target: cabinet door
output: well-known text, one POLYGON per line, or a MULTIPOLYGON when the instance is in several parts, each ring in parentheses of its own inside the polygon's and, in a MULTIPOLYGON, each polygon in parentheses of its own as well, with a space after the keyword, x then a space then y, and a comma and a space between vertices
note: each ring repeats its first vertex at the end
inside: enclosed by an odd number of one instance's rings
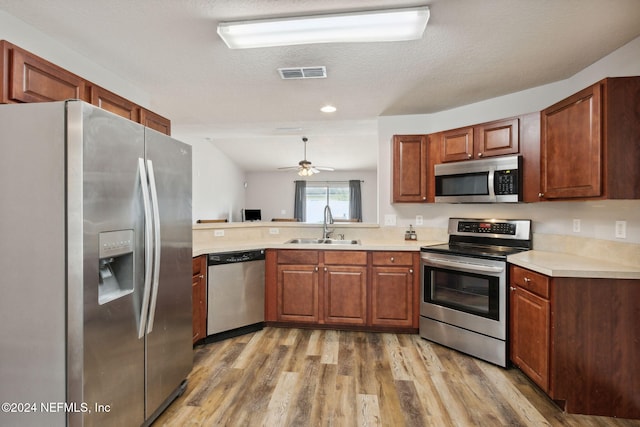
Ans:
POLYGON ((367 302, 366 290, 367 284, 366 273, 367 269, 363 266, 328 266, 323 268, 324 315, 324 321, 328 324, 344 324, 365 325, 367 320, 367 312, 366 308, 367 302))
POLYGON ((511 360, 517 366, 547 393, 549 390, 549 381, 550 335, 550 302, 517 286, 511 288, 511 360))
POLYGON ((90 93, 90 102, 95 105, 103 109, 133 121, 139 122, 139 107, 132 102, 96 85, 91 85, 89 89, 90 93))
POLYGON ((597 84, 580 92, 542 111, 541 116, 541 196, 546 199, 598 197, 602 195, 602 150, 601 127, 601 85, 597 84))
POLYGON ((388 326, 409 327, 413 327, 414 307, 414 271, 412 267, 388 267, 373 267, 372 271, 371 296, 371 307, 372 325, 377 326, 388 326))
POLYGON ((167 135, 171 135, 171 124, 170 120, 146 109, 140 107, 140 123, 145 126, 167 135))
POLYGON ((465 127, 467 128, 456 129, 442 132, 441 141, 441 161, 444 162, 458 161, 472 159, 474 150, 474 136, 473 127, 465 127))
POLYGON ((59 101, 70 99, 84 99, 85 93, 85 83, 81 78, 37 56, 13 46, 8 49, 7 54, 11 57, 8 80, 8 92, 2 102, 36 102, 59 101))
POLYGON ((502 120, 476 126, 474 129, 475 155, 476 158, 481 158, 519 153, 519 118, 502 120))
POLYGON ((319 319, 318 276, 318 267, 311 265, 278 265, 277 270, 278 304, 277 313, 278 321, 283 321, 317 323, 319 319))
POLYGON ((206 254, 193 259, 192 299, 193 323, 193 341, 194 343, 207 336, 206 327, 206 315, 207 317, 206 300, 207 285, 206 278, 207 258, 206 254))
POLYGON ((395 135, 393 141, 393 202, 427 202, 427 156, 428 140, 426 135, 395 135))

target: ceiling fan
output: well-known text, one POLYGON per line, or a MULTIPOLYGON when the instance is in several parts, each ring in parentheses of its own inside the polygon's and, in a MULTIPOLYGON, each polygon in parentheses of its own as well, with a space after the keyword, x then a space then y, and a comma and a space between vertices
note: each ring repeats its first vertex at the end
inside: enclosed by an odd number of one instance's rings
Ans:
POLYGON ((334 168, 329 167, 317 166, 313 166, 311 162, 306 159, 306 145, 308 141, 308 137, 301 137, 304 144, 304 159, 299 162, 297 166, 285 167, 277 168, 280 170, 297 170, 299 176, 310 176, 317 173, 321 171, 334 171, 334 168))

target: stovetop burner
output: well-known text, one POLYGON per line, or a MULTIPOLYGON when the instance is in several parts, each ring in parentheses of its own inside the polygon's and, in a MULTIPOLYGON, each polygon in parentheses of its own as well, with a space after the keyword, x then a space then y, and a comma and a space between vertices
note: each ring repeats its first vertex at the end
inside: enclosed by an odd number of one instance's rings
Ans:
POLYGON ((427 252, 504 260, 508 255, 532 249, 531 234, 531 220, 470 219, 452 218, 449 221, 449 242, 445 244, 421 247, 421 251, 427 252))

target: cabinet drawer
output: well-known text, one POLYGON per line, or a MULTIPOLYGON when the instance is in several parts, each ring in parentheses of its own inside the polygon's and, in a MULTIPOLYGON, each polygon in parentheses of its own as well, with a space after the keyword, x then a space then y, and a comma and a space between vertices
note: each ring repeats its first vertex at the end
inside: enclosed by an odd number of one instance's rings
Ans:
POLYGON ((511 275, 511 281, 512 283, 544 298, 550 299, 550 282, 549 277, 526 269, 515 266, 512 266, 511 275))
POLYGON ((396 265, 411 266, 413 265, 413 252, 395 252, 377 251, 372 253, 373 265, 392 266, 396 265))
POLYGON ((346 251, 332 250, 324 251, 324 263, 330 265, 367 265, 367 253, 363 251, 346 251))
POLYGON ((318 251, 310 250, 279 250, 278 253, 278 264, 318 264, 319 258, 318 251))

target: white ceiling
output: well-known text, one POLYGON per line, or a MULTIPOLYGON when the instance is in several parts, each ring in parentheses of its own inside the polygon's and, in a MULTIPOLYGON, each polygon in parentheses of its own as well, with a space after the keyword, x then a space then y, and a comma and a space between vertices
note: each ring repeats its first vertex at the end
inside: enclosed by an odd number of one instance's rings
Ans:
POLYGON ((303 156, 302 134, 309 138, 307 158, 317 165, 354 169, 374 169, 377 157, 376 116, 431 113, 565 79, 640 35, 640 0, 271 0, 120 0, 98 1, 76 0, 0 0, 0 8, 151 94, 151 109, 172 119, 173 135, 193 143, 211 141, 244 167, 263 171, 296 164, 303 156), (431 15, 423 40, 392 43, 312 45, 230 51, 216 34, 216 23, 224 21, 407 6, 429 4, 431 15), (281 81, 276 68, 326 65, 329 78, 281 81), (339 111, 330 115, 318 111, 326 102, 335 105, 339 111))

